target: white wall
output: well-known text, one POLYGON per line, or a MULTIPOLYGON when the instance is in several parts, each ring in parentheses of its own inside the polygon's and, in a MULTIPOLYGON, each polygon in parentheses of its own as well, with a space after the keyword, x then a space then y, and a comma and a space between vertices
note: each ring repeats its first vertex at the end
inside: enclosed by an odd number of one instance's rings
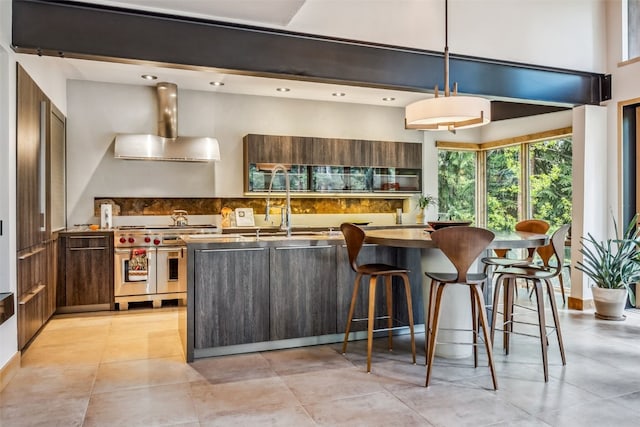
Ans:
MULTIPOLYGON (((610 0, 449 0, 449 45, 451 53, 578 70, 598 72, 605 72, 605 51, 606 33, 604 7, 610 0)), ((380 0, 367 3, 366 10, 359 1, 346 2, 342 0, 307 0, 286 29, 295 31, 418 48, 442 52, 444 48, 444 0, 380 0)))
MULTIPOLYGON (((15 221, 15 204, 10 202, 15 199, 15 136, 15 64, 8 43, 10 31, 9 17, 11 16, 11 2, 0 2, 0 77, 0 141, 0 217, 3 221, 3 234, 0 238, 0 292, 11 292, 16 293, 16 248, 14 227, 15 221)), ((0 370, 17 351, 17 317, 15 315, 0 326, 0 370)))
POLYGON ((214 136, 219 140, 222 161, 214 163, 156 162, 113 159, 113 140, 116 133, 155 133, 157 129, 155 87, 98 83, 85 81, 70 81, 68 85, 67 171, 68 175, 68 224, 86 223, 93 220, 93 198, 107 196, 134 197, 237 197, 243 194, 242 137, 250 133, 422 142, 422 132, 403 129, 404 109, 398 108, 239 95, 179 90, 178 107, 178 133, 187 136, 214 136))
MULTIPOLYGON (((49 60, 35 56, 27 57, 15 54, 10 48, 11 30, 11 1, 0 1, 0 74, 1 78, 0 83, 0 218, 4 220, 4 235, 0 237, 0 292, 10 291, 16 293, 17 289, 16 278, 16 214, 15 210, 16 188, 15 178, 16 148, 15 143, 16 133, 15 126, 16 114, 15 110, 16 100, 16 61, 20 62, 35 81, 61 111, 66 111, 66 80, 57 68, 49 66, 49 60)), ((0 326, 0 368, 2 368, 17 351, 17 314, 0 326)))

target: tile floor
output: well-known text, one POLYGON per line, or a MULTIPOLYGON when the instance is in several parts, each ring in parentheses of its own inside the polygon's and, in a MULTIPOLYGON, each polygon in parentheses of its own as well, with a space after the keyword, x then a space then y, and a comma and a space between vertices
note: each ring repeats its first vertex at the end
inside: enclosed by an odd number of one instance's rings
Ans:
MULTIPOLYGON (((561 317, 568 363, 562 367, 555 339, 551 337, 550 358, 550 382, 544 383, 538 342, 534 338, 514 336, 510 356, 502 354, 500 337, 496 342, 496 362, 500 390, 492 391, 488 367, 473 368, 469 359, 453 360, 436 359, 431 387, 424 388, 424 356, 420 354, 417 365, 411 365, 407 337, 397 337, 395 352, 386 352, 384 339, 376 341, 372 374, 365 374, 366 342, 352 342, 346 355, 342 355, 338 344, 197 360, 193 365, 183 363, 177 328, 178 308, 61 316, 54 317, 23 355, 23 366, 0 396, 0 427, 27 426, 315 426, 599 426, 640 426, 640 313, 628 312, 626 322, 597 321, 591 312, 561 310, 561 317)), ((424 334, 418 336, 418 348, 423 348, 424 334)))

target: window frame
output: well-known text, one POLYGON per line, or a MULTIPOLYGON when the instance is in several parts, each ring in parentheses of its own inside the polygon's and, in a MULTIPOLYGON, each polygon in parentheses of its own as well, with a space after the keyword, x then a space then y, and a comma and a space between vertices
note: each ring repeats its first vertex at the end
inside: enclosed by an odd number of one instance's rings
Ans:
MULTIPOLYGON (((480 227, 486 227, 488 219, 487 205, 487 184, 486 180, 487 156, 487 151, 518 145, 520 149, 520 177, 521 183, 520 206, 518 210, 524 216, 528 218, 532 217, 532 209, 530 197, 530 145, 542 141, 573 137, 573 127, 566 127, 527 135, 523 135, 510 138, 482 143, 438 141, 435 143, 437 150, 472 151, 476 151, 476 225, 480 227)), ((526 218, 517 218, 521 221, 526 218)))

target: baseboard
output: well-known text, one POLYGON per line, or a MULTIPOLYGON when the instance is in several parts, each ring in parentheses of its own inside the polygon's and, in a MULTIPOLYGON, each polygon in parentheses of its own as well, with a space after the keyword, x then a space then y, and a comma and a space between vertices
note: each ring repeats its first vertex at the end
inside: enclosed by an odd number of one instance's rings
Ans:
POLYGON ((20 352, 16 352, 3 367, 0 367, 0 393, 16 374, 20 368, 21 364, 21 356, 20 352))
POLYGON ((590 299, 584 300, 578 298, 570 297, 568 299, 568 307, 569 309, 580 310, 587 310, 593 308, 594 306, 593 300, 590 299))

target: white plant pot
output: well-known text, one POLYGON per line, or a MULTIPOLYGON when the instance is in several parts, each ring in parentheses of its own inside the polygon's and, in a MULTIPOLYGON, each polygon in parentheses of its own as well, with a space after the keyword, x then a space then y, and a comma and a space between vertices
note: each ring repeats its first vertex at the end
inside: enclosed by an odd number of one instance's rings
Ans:
POLYGON ((627 317, 623 314, 627 299, 627 289, 614 289, 591 287, 596 311, 595 316, 600 319, 607 320, 623 320, 627 317))

